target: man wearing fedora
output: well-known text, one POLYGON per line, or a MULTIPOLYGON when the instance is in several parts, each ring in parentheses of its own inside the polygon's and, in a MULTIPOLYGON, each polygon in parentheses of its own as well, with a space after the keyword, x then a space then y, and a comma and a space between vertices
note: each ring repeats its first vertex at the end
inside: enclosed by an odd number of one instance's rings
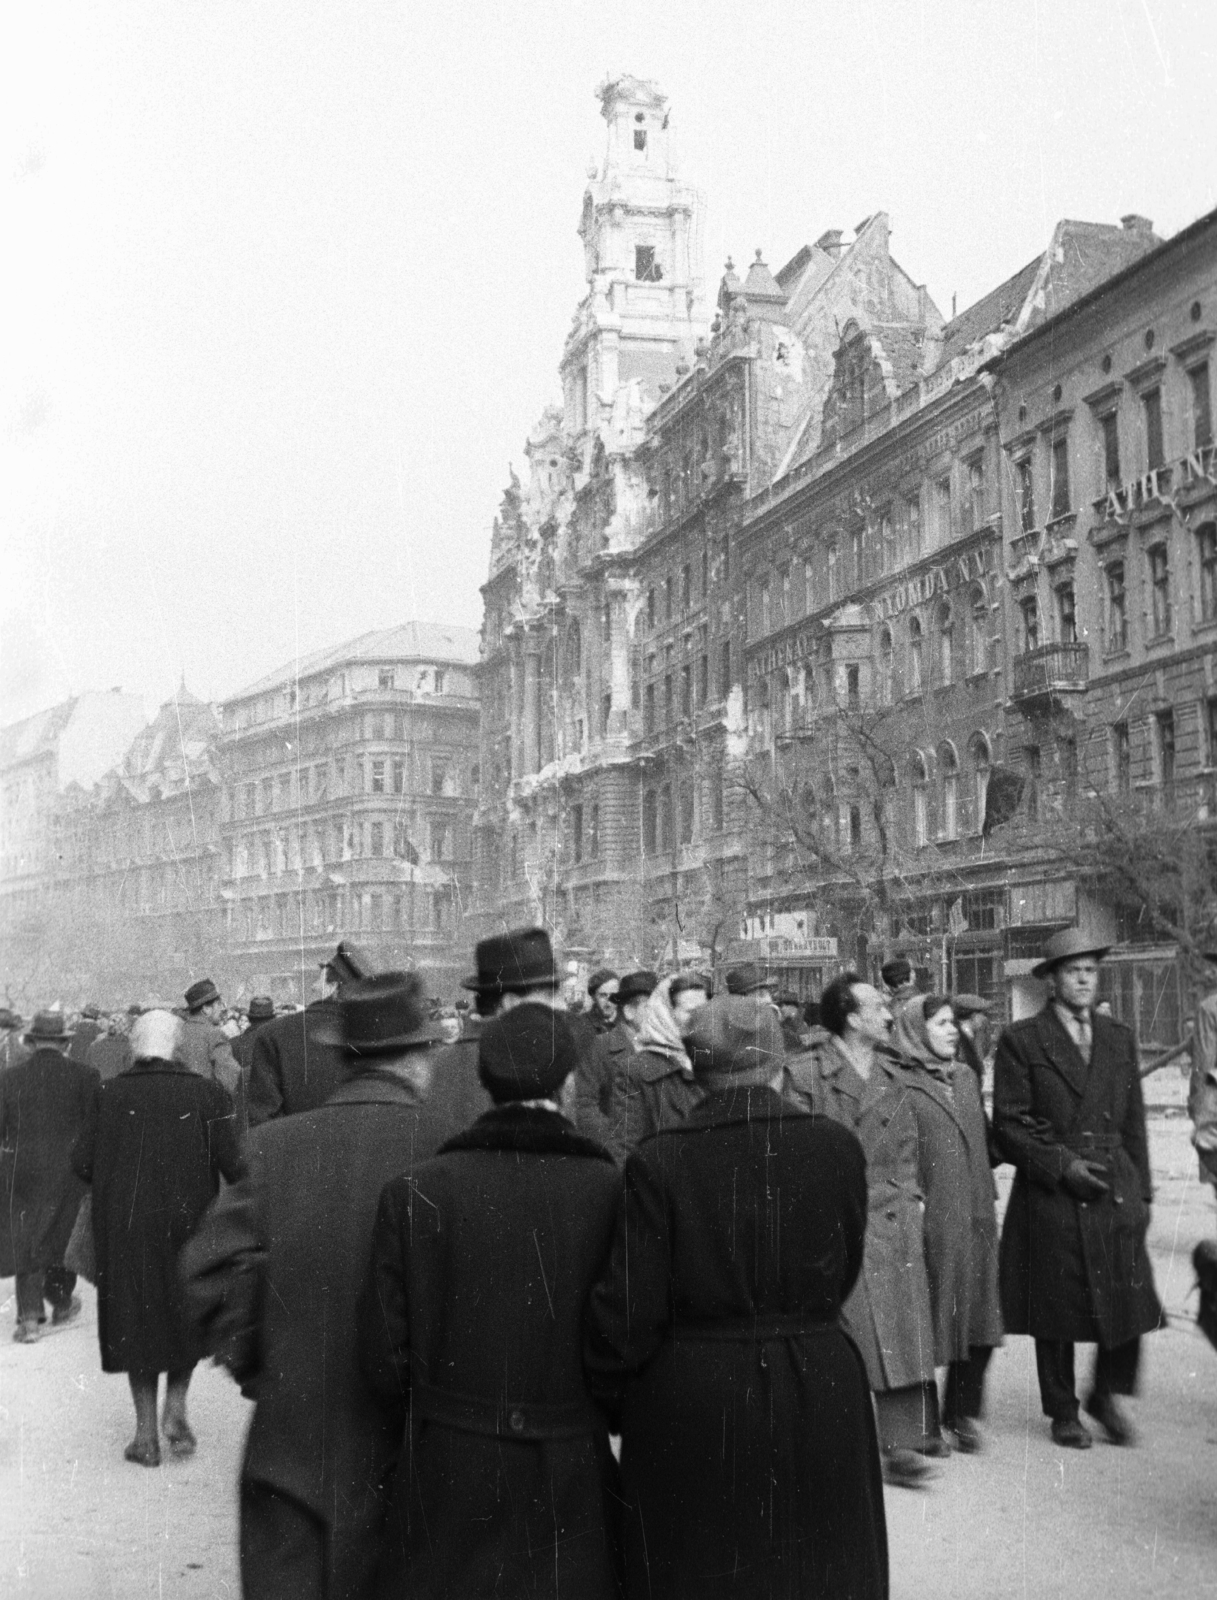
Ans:
POLYGON ((1053 935, 1032 975, 1049 980, 1051 995, 1041 1012, 1005 1028, 995 1060, 994 1133, 1000 1152, 1017 1168, 999 1247, 1001 1302, 1006 1331, 1034 1336, 1042 1406, 1058 1446, 1088 1449, 1092 1436, 1080 1419, 1074 1372, 1074 1343, 1094 1343, 1098 1348, 1085 1408, 1113 1444, 1132 1443, 1132 1429, 1116 1397, 1136 1393, 1141 1336, 1163 1323, 1145 1242, 1152 1194, 1146 1125, 1133 1035, 1125 1026, 1094 1011, 1105 944, 1079 927, 1053 935))
POLYGON ((455 1129, 436 1118, 427 1098, 431 1049, 437 1037, 420 976, 392 972, 347 982, 322 1034, 343 1064, 343 1082, 324 1104, 251 1129, 246 1145, 248 1176, 219 1197, 180 1260, 194 1321, 204 1346, 231 1370, 255 1404, 240 1479, 240 1553, 243 1593, 266 1600, 343 1600, 365 1594, 379 1544, 388 1479, 401 1437, 362 1384, 356 1357, 355 1314, 381 1188, 392 1178, 411 1174, 455 1129))
POLYGON ((224 1004, 218 988, 210 978, 204 978, 191 985, 184 994, 186 1014, 184 1018, 180 1047, 183 1062, 190 1070, 217 1083, 231 1095, 235 1095, 241 1079, 240 1067, 234 1057, 229 1039, 220 1025, 224 1015, 224 1004))
POLYGON ((345 985, 373 975, 369 958, 345 939, 322 965, 314 988, 317 997, 301 1011, 290 1012, 260 1025, 254 1037, 248 1083, 247 1116, 250 1128, 278 1117, 299 1114, 324 1103, 344 1079, 343 1059, 335 1047, 325 1041, 334 1034, 337 1004, 345 985))
POLYGON ((71 1155, 77 1139, 89 1120, 99 1081, 95 1069, 69 1058, 72 1035, 61 1012, 47 1011, 36 1014, 24 1038, 33 1053, 0 1074, 0 1277, 16 1276, 17 1319, 13 1339, 21 1344, 35 1342, 49 1301, 54 1324, 68 1322, 80 1311, 80 1301, 74 1296, 75 1274, 64 1269, 63 1258, 85 1189, 72 1170, 71 1155))
POLYGON ((438 1115, 458 1127, 466 1127, 490 1108, 491 1100, 481 1080, 478 1068, 480 1039, 486 1023, 525 1002, 537 1002, 558 1010, 564 1010, 561 994, 562 975, 558 969, 548 932, 539 928, 521 928, 481 940, 475 947, 475 972, 463 981, 461 987, 473 994, 477 1025, 435 1056, 430 1095, 438 1115))
POLYGON ((250 999, 247 1011, 247 1027, 231 1041, 231 1050, 241 1072, 240 1082, 234 1097, 237 1114, 237 1130, 242 1136, 248 1127, 248 1104, 249 1086, 254 1050, 260 1030, 275 1019, 275 1006, 272 998, 267 995, 255 995, 250 999))

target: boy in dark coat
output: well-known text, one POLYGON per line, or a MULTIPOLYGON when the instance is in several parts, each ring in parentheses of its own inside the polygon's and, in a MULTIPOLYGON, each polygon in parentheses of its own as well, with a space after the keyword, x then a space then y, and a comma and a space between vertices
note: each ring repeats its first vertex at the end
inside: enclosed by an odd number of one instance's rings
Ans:
POLYGON ((246 1443, 240 1482, 240 1554, 243 1593, 258 1600, 351 1600, 364 1594, 378 1551, 388 1481, 400 1437, 368 1395, 357 1368, 354 1308, 366 1270, 376 1203, 385 1182, 431 1155, 450 1129, 437 1124, 424 1098, 429 1072, 428 1050, 438 1036, 417 974, 387 973, 347 984, 340 1003, 335 1040, 347 1064, 347 1078, 323 1107, 274 1120, 250 1133, 246 1146, 248 1176, 220 1197, 181 1259, 197 1325, 205 1345, 232 1370, 256 1405, 246 1443))
POLYGON ((375 1594, 424 1600, 492 1594, 541 1600, 609 1600, 617 1594, 613 1529, 615 1470, 605 1417, 589 1399, 581 1364, 581 1321, 589 1289, 603 1266, 611 1239, 620 1180, 608 1152, 581 1136, 559 1111, 557 1100, 578 1059, 568 1020, 551 1008, 527 1000, 485 1026, 480 1043, 480 1070, 496 1105, 412 1176, 391 1182, 382 1197, 359 1317, 362 1367, 387 1416, 404 1434, 375 1594))
POLYGON ((38 1013, 24 1038, 34 1052, 0 1074, 0 1274, 16 1276, 17 1320, 13 1338, 21 1344, 35 1341, 45 1317, 44 1300, 50 1302, 54 1323, 67 1322, 79 1312, 80 1302, 74 1297, 75 1275, 64 1268, 63 1258, 85 1188, 72 1170, 71 1157, 76 1140, 88 1121, 99 1080, 95 1070, 68 1057, 72 1036, 59 1012, 38 1013))
POLYGON ((1003 1226, 999 1262, 1002 1308, 1006 1331, 1034 1336, 1042 1406, 1057 1445, 1088 1449, 1092 1438, 1079 1416, 1074 1371, 1074 1342, 1098 1345, 1086 1409, 1114 1445, 1132 1443, 1132 1431, 1116 1397, 1136 1392, 1141 1336, 1163 1323, 1146 1245, 1152 1190, 1145 1119, 1134 1037, 1126 1027, 1095 1012, 1100 962, 1107 947, 1074 927, 1054 936, 1033 975, 1052 979, 1053 996, 1039 1014, 1007 1027, 997 1049, 994 1086, 994 1130, 1000 1149, 1017 1170, 1003 1226))
POLYGON ((686 1042, 705 1098, 683 1122, 656 1133, 626 1159, 624 1196, 610 1265, 589 1306, 586 1356, 594 1393, 620 1409, 626 1595, 632 1600, 735 1600, 741 1596, 780 1600, 882 1600, 888 1593, 887 1546, 880 1460, 866 1368, 840 1321, 841 1307, 862 1269, 868 1189, 862 1149, 851 1131, 788 1107, 778 1095, 785 1051, 774 1007, 753 995, 727 995, 699 1009, 686 1042))

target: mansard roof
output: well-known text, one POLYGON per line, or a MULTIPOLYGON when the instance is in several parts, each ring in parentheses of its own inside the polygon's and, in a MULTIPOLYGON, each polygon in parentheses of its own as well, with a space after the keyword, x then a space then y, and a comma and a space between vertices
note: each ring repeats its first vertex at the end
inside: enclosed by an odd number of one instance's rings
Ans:
POLYGON ((367 661, 421 661, 473 665, 479 660, 479 634, 476 630, 458 626, 426 623, 411 621, 390 628, 371 631, 343 643, 289 663, 229 696, 226 703, 232 703, 339 666, 367 661))

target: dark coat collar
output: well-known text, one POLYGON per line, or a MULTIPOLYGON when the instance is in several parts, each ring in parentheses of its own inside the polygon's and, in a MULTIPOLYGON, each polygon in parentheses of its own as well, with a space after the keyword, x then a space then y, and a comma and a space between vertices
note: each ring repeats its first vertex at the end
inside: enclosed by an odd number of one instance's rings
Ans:
POLYGON ((122 1075, 145 1075, 157 1073, 195 1075, 190 1067, 183 1062, 150 1058, 132 1063, 122 1075))
POLYGON ((552 1154, 589 1158, 613 1162, 611 1154, 599 1144, 576 1132, 571 1123, 561 1114, 542 1109, 511 1104, 493 1108, 481 1116, 471 1126, 447 1141, 440 1148, 440 1155, 457 1151, 509 1151, 532 1154, 552 1154))
POLYGON ((387 1071, 373 1069, 350 1076, 324 1104, 384 1103, 415 1107, 423 1104, 422 1099, 414 1087, 387 1071))
POLYGON ((779 1093, 765 1085, 711 1090, 676 1129, 696 1127, 712 1127, 765 1120, 779 1120, 796 1114, 779 1093))
MULTIPOLYGON (((1035 1018, 1043 1051, 1051 1064, 1078 1096, 1084 1092, 1090 1072, 1089 1067, 1057 1013, 1054 1003, 1050 999, 1035 1018)), ((1092 1061, 1094 1058, 1094 1031, 1092 1027, 1092 1061)))

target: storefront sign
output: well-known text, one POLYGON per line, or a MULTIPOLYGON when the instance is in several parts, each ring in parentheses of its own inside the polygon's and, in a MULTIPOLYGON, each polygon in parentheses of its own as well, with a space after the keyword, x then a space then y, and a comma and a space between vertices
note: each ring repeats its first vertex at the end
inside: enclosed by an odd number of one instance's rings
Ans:
POLYGON ((1157 502, 1172 511, 1177 509, 1170 490, 1190 487, 1198 482, 1206 482, 1217 487, 1217 447, 1211 445, 1196 449, 1171 464, 1151 470, 1133 480, 1109 488, 1100 503, 1106 519, 1118 522, 1126 520, 1137 510, 1157 502))
POLYGON ((989 575, 987 570, 988 546, 980 547, 895 585, 871 602, 872 613, 877 620, 897 616, 961 585, 978 582, 985 584, 989 575))

